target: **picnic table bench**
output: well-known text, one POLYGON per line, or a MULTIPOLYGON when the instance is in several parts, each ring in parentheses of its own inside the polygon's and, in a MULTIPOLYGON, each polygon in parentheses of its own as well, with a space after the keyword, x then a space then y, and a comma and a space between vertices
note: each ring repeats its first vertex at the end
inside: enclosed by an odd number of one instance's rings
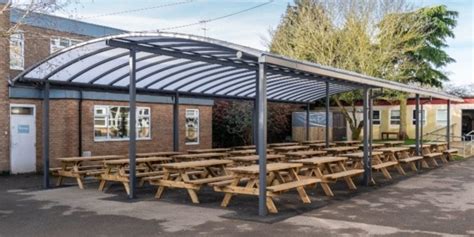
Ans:
POLYGON ((242 156, 255 155, 256 153, 256 149, 242 149, 240 150, 236 150, 228 152, 229 155, 232 156, 242 156))
MULTIPOLYGON (((310 149, 317 150, 321 150, 325 148, 326 148, 326 144, 324 143, 317 143, 315 144, 309 144, 310 149)), ((328 147, 334 147, 337 145, 334 143, 330 143, 329 142, 328 147)))
POLYGON ((309 149, 309 146, 297 145, 293 146, 284 146, 274 147, 273 150, 277 153, 285 153, 294 151, 307 150, 309 149))
MULTIPOLYGON (((378 143, 372 143, 372 145, 371 143, 372 149, 380 148, 385 146, 384 144, 378 143)), ((359 145, 359 149, 363 149, 362 150, 364 149, 364 145, 359 145)))
POLYGON ((247 150, 251 149, 255 150, 256 148, 256 146, 254 145, 247 145, 243 146, 237 146, 233 147, 233 150, 247 150))
POLYGON ((405 141, 383 141, 385 142, 381 142, 387 147, 399 146, 405 143, 403 142, 405 141))
POLYGON ((362 174, 365 171, 362 169, 354 169, 348 170, 345 166, 345 161, 349 158, 343 157, 326 157, 317 157, 304 159, 292 160, 289 162, 296 163, 301 163, 306 170, 304 175, 307 177, 315 177, 322 180, 321 183, 323 190, 327 196, 335 196, 328 184, 330 182, 334 182, 338 179, 343 178, 348 186, 352 191, 357 189, 351 177, 362 174), (332 167, 333 164, 336 164, 337 170, 332 167))
MULTIPOLYGON (((128 174, 129 159, 117 159, 115 160, 108 160, 104 161, 105 171, 100 173, 100 184, 98 190, 103 191, 107 183, 111 181, 114 182, 118 182, 122 183, 127 193, 130 194, 129 185, 129 172, 128 174)), ((136 170, 136 177, 141 179, 150 176, 155 176, 163 173, 156 167, 156 164, 163 164, 173 160, 169 157, 147 157, 145 158, 136 158, 135 160, 137 169, 136 170), (143 167, 143 169, 138 169, 138 167, 143 167)), ((140 181, 141 185, 144 181, 140 181)))
MULTIPOLYGON (((250 165, 258 163, 259 157, 258 155, 250 155, 246 156, 237 156, 225 158, 233 161, 238 165, 250 165)), ((273 154, 267 154, 266 159, 267 157, 267 162, 277 162, 281 161, 285 159, 285 155, 273 154)))
POLYGON ((184 154, 181 152, 169 151, 166 151, 162 152, 155 152, 141 153, 137 153, 136 156, 138 158, 155 157, 169 157, 181 154, 184 154))
POLYGON ((202 153, 198 154, 186 154, 176 155, 172 157, 174 160, 179 161, 201 160, 210 159, 221 159, 225 157, 227 157, 227 153, 202 153))
POLYGON ((384 140, 389 140, 389 139, 391 135, 395 135, 397 137, 394 139, 398 139, 399 135, 399 132, 381 132, 381 139, 384 140))
POLYGON ((97 178, 104 169, 104 166, 99 162, 107 160, 117 159, 124 158, 124 156, 116 155, 108 155, 104 156, 77 157, 67 157, 55 158, 62 163, 60 167, 50 169, 54 176, 58 176, 56 185, 59 186, 63 183, 62 182, 65 177, 75 178, 79 188, 84 189, 83 179, 86 177, 92 177, 97 178), (93 163, 91 164, 84 164, 86 163, 93 163))
POLYGON ((304 140, 306 141, 302 141, 301 144, 306 145, 314 144, 325 143, 325 140, 304 140))
MULTIPOLYGON (((389 167, 393 167, 397 168, 397 169, 400 174, 404 174, 405 172, 396 159, 394 161, 391 157, 390 160, 385 160, 385 162, 382 158, 383 152, 372 151, 372 169, 376 171, 381 171, 386 179, 391 180, 392 178, 388 170, 389 167)), ((364 152, 354 152, 356 153, 351 153, 343 155, 341 156, 347 157, 354 160, 354 168, 363 168, 363 164, 364 152)))
POLYGON ((211 153, 218 153, 227 152, 231 150, 230 148, 213 148, 211 149, 202 149, 188 150, 188 153, 192 154, 196 154, 211 153))
POLYGON ((337 145, 335 146, 353 146, 357 145, 361 143, 361 141, 353 140, 349 141, 337 141, 333 142, 337 145))
MULTIPOLYGON (((272 163, 266 165, 267 178, 266 201, 266 205, 270 213, 277 213, 278 211, 272 198, 280 194, 288 191, 292 189, 296 189, 303 203, 312 203, 303 187, 313 185, 320 182, 321 180, 317 178, 311 178, 301 179, 297 173, 297 169, 303 166, 302 164, 292 163, 272 163), (288 173, 289 177, 285 179, 282 175, 282 173, 288 173)), ((244 195, 250 195, 259 196, 259 191, 258 187, 259 179, 259 166, 257 165, 229 168, 228 171, 230 171, 232 176, 232 181, 218 182, 211 184, 216 192, 224 192, 225 194, 224 198, 221 204, 222 207, 227 207, 232 197, 239 194, 244 195)))
POLYGON ((311 157, 318 156, 322 156, 327 154, 327 151, 314 150, 310 150, 308 151, 300 151, 290 152, 286 153, 286 157, 289 159, 299 159, 311 157))
POLYGON ((411 148, 405 147, 385 147, 383 148, 379 148, 374 151, 381 152, 383 152, 385 156, 388 160, 398 160, 399 163, 409 164, 410 168, 414 171, 417 171, 416 163, 415 162, 419 161, 427 163, 423 160, 423 156, 411 156, 409 152, 411 148))
POLYGON ((150 181, 150 184, 159 186, 158 187, 155 197, 160 200, 165 188, 179 188, 186 189, 193 203, 199 203, 199 199, 196 192, 199 191, 202 186, 210 183, 223 181, 232 179, 232 176, 228 176, 224 166, 234 163, 230 160, 222 160, 212 159, 210 160, 203 160, 174 163, 162 164, 163 172, 163 177, 160 179, 150 181), (193 174, 198 170, 199 175, 193 174), (203 170, 206 172, 199 172, 203 170))
POLYGON ((286 142, 282 143, 270 143, 269 142, 268 147, 273 148, 278 147, 291 146, 295 146, 300 145, 296 142, 286 142))
MULTIPOLYGON (((434 167, 438 167, 439 165, 437 161, 436 162, 436 158, 440 158, 442 161, 447 163, 447 161, 446 159, 441 152, 432 152, 431 145, 429 144, 422 144, 424 145, 420 145, 421 152, 424 159, 425 160, 429 161, 434 167)), ((411 149, 411 153, 414 154, 416 153, 416 145, 411 145, 407 146, 411 149)), ((423 162, 423 167, 428 168, 429 168, 428 162, 423 162)))
POLYGON ((334 156, 339 156, 341 154, 349 152, 356 151, 358 150, 358 147, 352 146, 340 146, 338 147, 334 147, 324 148, 323 150, 328 152, 328 154, 330 154, 334 156))
POLYGON ((447 163, 448 163, 449 160, 452 160, 452 155, 458 153, 458 150, 456 149, 448 149, 447 142, 430 142, 425 144, 431 145, 431 151, 434 152, 442 153, 443 155, 441 158, 442 162, 447 163))

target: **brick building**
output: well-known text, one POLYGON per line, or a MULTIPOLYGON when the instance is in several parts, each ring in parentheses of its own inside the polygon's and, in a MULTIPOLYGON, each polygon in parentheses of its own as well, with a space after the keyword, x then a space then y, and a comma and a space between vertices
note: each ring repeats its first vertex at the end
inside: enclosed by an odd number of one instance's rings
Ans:
MULTIPOLYGON (((42 89, 33 84, 25 84, 13 87, 9 87, 9 80, 26 68, 47 57, 56 51, 93 38, 122 33, 122 30, 73 20, 39 13, 30 13, 21 23, 15 34, 0 38, 0 172, 11 172, 16 173, 37 171, 41 170, 41 160, 42 144, 41 137, 42 89)), ((72 156, 114 154, 128 154, 128 94, 106 93, 89 90, 82 90, 62 88, 53 88, 50 94, 50 150, 51 164, 55 165, 54 158, 72 156)), ((173 98, 165 95, 137 95, 137 125, 137 152, 173 151, 173 98)), ((179 99, 180 150, 200 148, 210 148, 212 143, 212 110, 213 100, 189 98, 179 99)), ((22 10, 12 8, 0 15, 0 31, 4 31, 14 24, 18 23, 24 14, 22 10)), ((4 8, 5 0, 0 0, 0 8, 4 8)))

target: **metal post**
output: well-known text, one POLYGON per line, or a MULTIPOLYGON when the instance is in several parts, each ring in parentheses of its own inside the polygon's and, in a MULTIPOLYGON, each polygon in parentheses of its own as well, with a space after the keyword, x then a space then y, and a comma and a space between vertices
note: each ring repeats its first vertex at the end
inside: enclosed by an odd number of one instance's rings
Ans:
POLYGON ((363 143, 364 147, 363 150, 364 157, 363 159, 364 169, 363 184, 367 186, 371 180, 371 158, 369 154, 369 124, 372 122, 369 120, 368 111, 370 97, 369 94, 369 88, 365 86, 363 93, 363 143))
POLYGON ((253 134, 252 139, 253 145, 257 146, 258 142, 258 103, 256 99, 255 99, 253 103, 252 116, 252 130, 253 134))
POLYGON ((416 94, 416 98, 415 113, 415 122, 416 122, 415 126, 415 130, 416 148, 416 155, 419 156, 420 154, 420 95, 418 94, 416 94))
POLYGON ((175 96, 174 96, 173 115, 173 147, 174 151, 179 151, 179 95, 177 92, 175 96))
POLYGON ((373 93, 371 88, 369 91, 369 105, 368 103, 369 109, 368 119, 369 123, 368 122, 369 130, 369 157, 372 157, 372 152, 373 134, 373 124, 372 120, 373 116, 373 93))
POLYGON ((136 174, 136 54, 135 50, 130 50, 129 61, 130 78, 129 89, 129 135, 129 178, 130 182, 129 185, 130 189, 129 198, 135 198, 136 174))
POLYGON ((325 135, 325 144, 327 149, 329 146, 329 111, 330 105, 329 88, 329 82, 327 81, 325 82, 326 86, 326 102, 325 106, 326 114, 326 121, 325 126, 326 124, 325 135))
POLYGON ((308 102, 306 110, 306 122, 305 127, 306 125, 306 131, 305 131, 306 133, 305 138, 306 136, 306 140, 310 140, 310 105, 308 102))
POLYGON ((256 96, 258 108, 258 141, 257 152, 259 156, 259 216, 267 216, 266 197, 266 157, 267 135, 267 126, 266 122, 267 118, 267 110, 266 87, 266 66, 264 62, 259 62, 259 66, 258 81, 257 85, 256 96))
POLYGON ((421 121, 420 134, 420 138, 419 142, 420 146, 420 156, 422 152, 421 150, 423 146, 423 135, 424 119, 424 108, 423 110, 424 103, 421 103, 421 112, 420 110, 421 117, 421 121))
POLYGON ((450 127, 451 123, 450 122, 451 118, 450 114, 451 110, 451 101, 449 100, 447 100, 447 125, 446 134, 447 148, 450 149, 450 127))
POLYGON ((43 95, 42 122, 42 143, 43 149, 42 147, 43 167, 43 188, 47 190, 50 186, 49 177, 49 120, 49 103, 50 85, 48 80, 45 80, 45 82, 43 91, 43 95))

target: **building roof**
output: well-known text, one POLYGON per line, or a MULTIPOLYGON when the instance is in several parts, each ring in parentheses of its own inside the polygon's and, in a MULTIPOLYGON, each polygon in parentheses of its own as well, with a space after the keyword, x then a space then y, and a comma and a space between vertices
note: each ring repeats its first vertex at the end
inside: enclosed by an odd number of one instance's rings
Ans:
POLYGON ((188 95, 245 99, 253 99, 256 95, 259 64, 266 64, 267 98, 272 101, 310 103, 326 97, 326 81, 329 85, 329 95, 365 88, 383 88, 456 101, 462 101, 462 99, 445 93, 421 88, 416 88, 403 84, 308 62, 295 60, 244 46, 205 37, 175 33, 159 32, 149 32, 147 33, 131 33, 100 38, 81 43, 58 52, 26 70, 12 80, 12 84, 21 81, 49 81, 51 85, 99 88, 110 90, 126 90, 129 85, 129 54, 130 50, 136 51, 136 90, 157 93, 178 93, 188 95))

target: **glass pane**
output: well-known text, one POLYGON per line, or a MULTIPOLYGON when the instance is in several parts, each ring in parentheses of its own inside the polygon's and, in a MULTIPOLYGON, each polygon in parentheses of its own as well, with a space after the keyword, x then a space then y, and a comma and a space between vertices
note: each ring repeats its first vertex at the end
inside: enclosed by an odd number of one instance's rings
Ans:
POLYGON ((70 42, 69 39, 64 38, 60 38, 60 46, 64 47, 68 47, 70 46, 70 42))
POLYGON ((33 108, 31 107, 11 107, 11 115, 33 115, 33 108))
POLYGON ((373 120, 377 120, 380 119, 380 111, 373 111, 373 120))
POLYGON ((185 142, 188 143, 198 143, 199 141, 199 123, 198 110, 186 110, 186 120, 185 124, 186 132, 185 142))

